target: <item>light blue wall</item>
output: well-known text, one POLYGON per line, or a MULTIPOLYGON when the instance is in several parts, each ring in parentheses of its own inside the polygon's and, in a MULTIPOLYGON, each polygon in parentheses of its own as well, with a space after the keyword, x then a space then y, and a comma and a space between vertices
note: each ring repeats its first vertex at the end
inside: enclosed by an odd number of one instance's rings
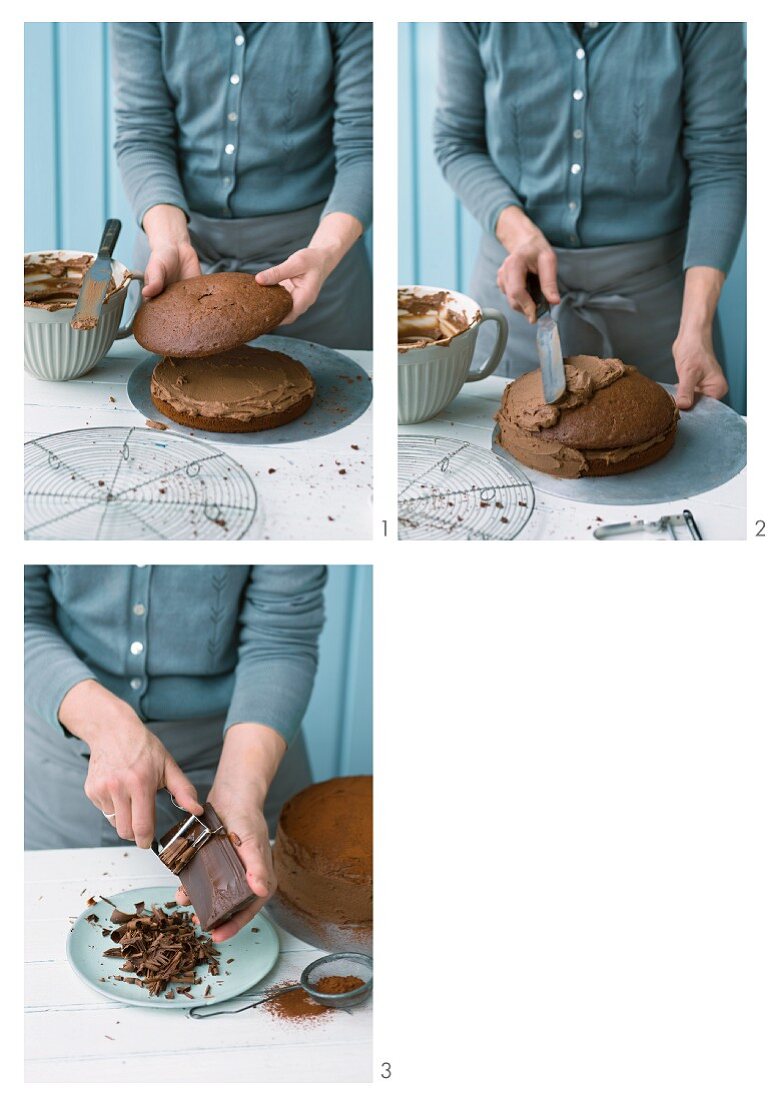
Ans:
POLYGON ((53 248, 96 250, 107 216, 118 217, 124 225, 115 256, 129 264, 135 228, 134 218, 124 196, 112 148, 113 136, 107 23, 26 23, 25 36, 25 251, 53 248))
MULTIPOLYGON (((450 279, 458 289, 467 290, 480 233, 479 226, 461 206, 443 179, 434 159, 431 134, 437 79, 437 23, 402 23, 399 32, 399 282, 432 285, 447 285, 450 279)), ((746 394, 746 242, 744 234, 738 253, 724 289, 719 307, 726 353, 724 365, 730 385, 730 402, 739 412, 745 412, 746 394)))
POLYGON ((336 775, 372 773, 372 568, 368 566, 330 566, 326 595, 326 621, 320 641, 320 661, 314 689, 304 723, 304 727, 315 782, 336 775))

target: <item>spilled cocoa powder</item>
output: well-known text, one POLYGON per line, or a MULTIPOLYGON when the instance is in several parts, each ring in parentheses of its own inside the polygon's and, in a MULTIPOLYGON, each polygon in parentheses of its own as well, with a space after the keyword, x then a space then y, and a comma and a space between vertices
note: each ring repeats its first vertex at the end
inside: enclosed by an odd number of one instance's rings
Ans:
MULTIPOLYGON (((281 993, 261 1006, 269 1012, 274 1018, 299 1023, 309 1023, 313 1020, 330 1015, 339 1010, 317 1003, 301 988, 289 988, 286 993, 281 993)), ((314 988, 321 993, 337 993, 348 992, 361 987, 364 983, 362 979, 354 976, 344 976, 330 975, 319 980, 314 988)), ((280 985, 273 988, 275 992, 281 989, 280 985)), ((295 984, 293 982, 281 983, 290 986, 295 984)))

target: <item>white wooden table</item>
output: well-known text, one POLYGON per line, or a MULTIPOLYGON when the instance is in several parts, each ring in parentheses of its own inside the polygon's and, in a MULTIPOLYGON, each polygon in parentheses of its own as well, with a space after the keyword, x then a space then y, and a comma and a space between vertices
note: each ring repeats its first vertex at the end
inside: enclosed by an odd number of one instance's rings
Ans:
MULTIPOLYGON (((372 1013, 370 1000, 352 1011, 314 1018, 310 1024, 280 1019, 260 1008, 206 1022, 186 1018, 185 1012, 139 1008, 108 1000, 87 987, 70 968, 66 958, 66 939, 74 919, 84 908, 89 895, 113 895, 127 889, 176 883, 152 852, 131 847, 39 851, 26 853, 25 945, 26 1079, 30 1082, 254 1082, 369 1082, 372 1077, 372 1013)), ((261 989, 299 976, 306 964, 324 953, 279 930, 281 954, 274 970, 257 986, 261 989)), ((250 1002, 249 992, 226 1003, 234 1007, 250 1002)))
MULTIPOLYGON (((259 498, 258 517, 246 539, 370 539, 372 535, 372 405, 357 421, 331 434, 301 443, 282 444, 216 444, 252 476, 259 498)), ((131 338, 116 342, 101 363, 82 378, 62 383, 41 381, 25 374, 25 440, 77 428, 112 426, 145 426, 146 418, 134 408, 127 395, 127 383, 132 371, 147 353, 131 338)), ((341 351, 370 375, 372 368, 372 351, 341 351)))
MULTIPOLYGON (((738 540, 747 538, 746 517, 746 469, 718 488, 692 498, 641 506, 587 504, 560 498, 535 488, 535 511, 519 538, 527 540, 576 540, 593 538, 593 529, 603 523, 625 522, 632 519, 655 520, 663 515, 683 512, 684 508, 690 509, 705 540, 738 540)), ((480 382, 467 384, 456 399, 434 419, 420 424, 399 426, 401 434, 461 439, 490 450, 495 415, 508 379, 492 376, 480 382)), ((637 540, 639 536, 630 535, 610 541, 621 542, 637 540)))

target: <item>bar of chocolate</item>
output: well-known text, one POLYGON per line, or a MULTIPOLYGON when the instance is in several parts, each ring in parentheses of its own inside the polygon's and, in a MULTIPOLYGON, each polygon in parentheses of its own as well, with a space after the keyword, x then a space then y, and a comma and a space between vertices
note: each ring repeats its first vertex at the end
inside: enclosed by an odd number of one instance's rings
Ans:
POLYGON ((212 804, 206 803, 204 813, 199 819, 215 834, 203 843, 189 860, 177 873, 204 931, 210 931, 225 922, 254 900, 255 896, 248 885, 243 866, 212 804))

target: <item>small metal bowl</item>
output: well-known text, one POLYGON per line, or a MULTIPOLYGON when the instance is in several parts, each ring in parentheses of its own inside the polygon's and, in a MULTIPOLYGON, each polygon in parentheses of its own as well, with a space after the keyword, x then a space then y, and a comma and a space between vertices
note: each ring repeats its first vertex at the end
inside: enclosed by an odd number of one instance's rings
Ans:
POLYGON ((371 995, 373 986, 373 960, 369 955, 355 952, 336 952, 311 962, 301 974, 300 983, 305 992, 321 1005, 336 1008, 349 1008, 361 1003, 371 995), (346 976, 359 977, 364 982, 362 986, 350 991, 336 994, 320 992, 315 986, 320 979, 330 975, 340 976, 343 968, 346 976))

